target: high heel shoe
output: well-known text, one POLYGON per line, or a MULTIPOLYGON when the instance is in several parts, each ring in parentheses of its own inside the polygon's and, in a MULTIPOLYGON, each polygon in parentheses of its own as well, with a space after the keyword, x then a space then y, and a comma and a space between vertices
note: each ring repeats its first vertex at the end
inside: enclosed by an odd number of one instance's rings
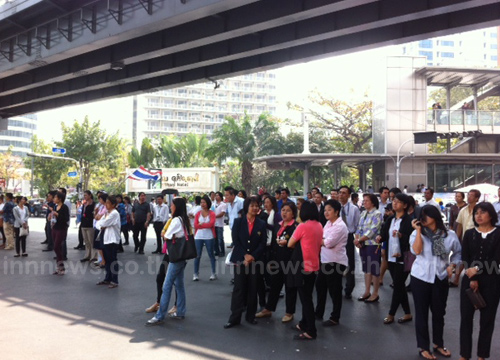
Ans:
POLYGON ((374 303, 379 301, 379 296, 377 296, 377 297, 371 300, 368 298, 363 302, 367 303, 374 303))
POLYGON ((372 295, 370 294, 366 295, 368 296, 361 296, 356 300, 360 301, 364 301, 370 297, 372 295))

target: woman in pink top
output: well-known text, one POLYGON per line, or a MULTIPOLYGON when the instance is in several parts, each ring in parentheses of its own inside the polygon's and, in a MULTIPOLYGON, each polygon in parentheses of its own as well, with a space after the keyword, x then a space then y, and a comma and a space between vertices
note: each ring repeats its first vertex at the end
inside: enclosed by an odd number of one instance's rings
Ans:
POLYGON ((321 249, 321 266, 316 283, 317 299, 316 318, 322 319, 325 311, 327 292, 328 291, 333 302, 333 310, 328 320, 323 322, 323 326, 333 326, 338 325, 340 317, 342 304, 342 282, 343 274, 348 264, 348 260, 346 248, 349 233, 346 225, 340 216, 341 204, 335 200, 328 200, 325 204, 325 217, 327 220, 323 232, 323 245, 321 249))
POLYGON ((323 229, 319 220, 319 213, 316 205, 309 202, 302 204, 301 213, 301 219, 303 222, 296 229, 288 243, 288 247, 295 249, 291 257, 291 263, 292 267, 289 273, 288 285, 298 287, 298 291, 302 306, 302 320, 294 328, 302 333, 293 338, 299 340, 312 340, 316 338, 317 334, 315 324, 315 314, 313 300, 312 296, 316 279, 316 272, 320 267, 319 257, 323 238, 323 229))
POLYGON ((195 233, 194 237, 198 256, 195 258, 194 265, 194 270, 193 281, 199 281, 199 271, 200 263, 203 247, 205 244, 210 260, 212 273, 209 280, 212 281, 217 279, 216 272, 214 249, 216 236, 215 231, 215 226, 216 216, 214 211, 210 210, 211 206, 211 200, 206 194, 202 198, 200 203, 201 209, 197 214, 196 212, 194 223, 195 233))

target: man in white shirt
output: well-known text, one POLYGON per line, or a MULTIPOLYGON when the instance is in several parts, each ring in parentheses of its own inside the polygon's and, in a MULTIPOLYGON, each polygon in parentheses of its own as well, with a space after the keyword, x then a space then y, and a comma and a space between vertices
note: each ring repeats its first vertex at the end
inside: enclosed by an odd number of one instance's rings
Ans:
POLYGON ((215 212, 216 218, 215 227, 216 235, 215 252, 214 250, 215 256, 225 256, 225 246, 223 233, 224 231, 224 220, 227 209, 227 204, 223 200, 223 196, 221 192, 217 192, 215 195, 215 212))
POLYGON ((439 204, 433 199, 434 191, 434 189, 429 187, 429 188, 426 189, 424 193, 425 202, 419 205, 422 207, 426 205, 431 205, 435 206, 441 213, 441 208, 439 204))
MULTIPOLYGON (((235 219, 238 218, 240 210, 244 209, 243 208, 243 203, 244 203, 243 199, 236 196, 237 194, 235 189, 229 186, 225 188, 225 201, 227 205, 227 212, 229 219, 229 226, 231 230, 235 219)), ((234 243, 230 243, 232 244, 227 248, 232 248, 234 243)))
POLYGON ((163 196, 157 195, 156 202, 153 206, 153 226, 156 236, 157 244, 156 242, 157 249, 151 253, 156 254, 161 254, 162 246, 161 232, 162 232, 164 226, 167 221, 169 216, 169 212, 168 207, 164 202, 163 196))
POLYGON ((385 212, 385 207, 390 203, 389 199, 389 195, 390 191, 388 187, 384 186, 379 189, 379 195, 380 199, 378 211, 382 214, 386 213, 385 212))
POLYGON ((341 208, 340 216, 346 225, 349 233, 346 248, 348 260, 348 271, 346 275, 346 279, 344 291, 347 299, 352 299, 352 292, 355 286, 355 257, 354 234, 356 231, 358 226, 360 214, 359 208, 349 201, 351 190, 348 186, 341 186, 338 190, 338 199, 342 207, 341 208))
POLYGON ((195 202, 194 206, 190 209, 188 211, 188 216, 190 220, 192 230, 193 228, 194 230, 194 222, 196 214, 200 211, 201 211, 201 196, 196 196, 195 198, 195 202))
POLYGON ((500 226, 500 187, 498 190, 498 201, 494 202, 493 205, 496 211, 499 216, 499 220, 496 225, 499 226, 500 226))

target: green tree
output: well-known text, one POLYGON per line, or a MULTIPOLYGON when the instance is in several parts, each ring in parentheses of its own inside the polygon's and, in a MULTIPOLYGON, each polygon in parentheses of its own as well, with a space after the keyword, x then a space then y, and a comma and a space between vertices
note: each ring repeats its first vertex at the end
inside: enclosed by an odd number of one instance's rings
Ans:
POLYGON ((227 117, 220 128, 214 131, 213 136, 214 140, 207 150, 207 154, 209 158, 216 161, 221 165, 224 160, 231 159, 237 162, 241 167, 241 182, 243 187, 247 193, 252 193, 252 189, 254 170, 252 161, 255 157, 260 156, 278 154, 283 152, 283 141, 280 137, 278 124, 267 114, 262 114, 255 123, 251 119, 247 114, 241 119, 236 119, 231 117, 227 117))
POLYGON ((118 133, 110 135, 100 128, 100 121, 91 124, 87 116, 82 123, 74 122, 72 126, 61 123, 63 141, 55 144, 66 149, 67 155, 79 161, 80 169, 83 169, 83 188, 88 190, 93 179, 99 180, 99 173, 102 168, 118 174, 124 170, 122 161, 119 160, 123 158, 123 150, 126 146, 125 142, 119 137, 118 133))
MULTIPOLYGON (((43 197, 47 192, 56 188, 64 185, 65 176, 69 168, 72 164, 69 162, 64 160, 50 159, 34 158, 34 187, 38 189, 39 196, 43 197)), ((47 143, 40 139, 35 135, 33 138, 33 149, 34 153, 40 154, 53 155, 52 150, 52 145, 47 143)), ((25 166, 30 169, 31 166, 31 158, 25 158, 25 166)))
POLYGON ((25 171, 23 171, 23 164, 22 159, 18 156, 13 155, 12 146, 9 146, 6 152, 0 153, 0 178, 4 179, 6 184, 6 188, 1 190, 6 190, 11 182, 14 181, 13 189, 15 189, 25 177, 25 171))
POLYGON ((131 167, 136 167, 143 166, 147 168, 153 165, 156 157, 156 150, 152 144, 150 138, 144 138, 142 142, 140 152, 134 146, 131 150, 128 156, 128 162, 131 167))

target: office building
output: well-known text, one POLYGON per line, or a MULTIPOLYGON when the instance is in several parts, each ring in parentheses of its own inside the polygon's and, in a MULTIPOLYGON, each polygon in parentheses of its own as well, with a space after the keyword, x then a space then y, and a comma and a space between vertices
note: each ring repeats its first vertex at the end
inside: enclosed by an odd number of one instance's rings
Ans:
POLYGON ((0 131, 0 152, 5 152, 12 146, 13 155, 23 157, 29 152, 31 152, 32 137, 36 133, 37 127, 37 120, 36 115, 24 115, 26 116, 15 117, 7 119, 7 121, 2 123, 4 126, 0 131))

